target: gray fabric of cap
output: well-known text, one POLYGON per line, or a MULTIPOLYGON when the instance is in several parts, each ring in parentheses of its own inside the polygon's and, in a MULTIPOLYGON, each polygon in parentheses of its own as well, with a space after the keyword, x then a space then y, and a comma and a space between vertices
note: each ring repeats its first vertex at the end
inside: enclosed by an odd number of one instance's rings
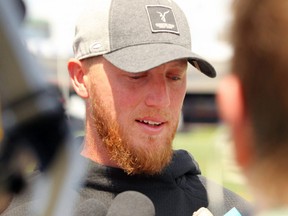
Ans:
POLYGON ((125 71, 132 72, 140 72, 145 71, 170 61, 184 58, 188 59, 189 63, 205 74, 210 77, 216 77, 216 72, 212 65, 196 54, 191 51, 191 40, 189 27, 185 15, 177 5, 172 0, 93 0, 85 2, 86 8, 81 15, 76 26, 75 37, 73 46, 75 57, 79 60, 95 56, 103 55, 108 61, 117 67, 125 71))

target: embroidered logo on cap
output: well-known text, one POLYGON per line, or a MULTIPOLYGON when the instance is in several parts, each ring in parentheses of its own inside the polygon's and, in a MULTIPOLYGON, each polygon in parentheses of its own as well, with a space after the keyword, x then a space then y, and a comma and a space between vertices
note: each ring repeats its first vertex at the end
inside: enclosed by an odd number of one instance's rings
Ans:
POLYGON ((172 8, 166 6, 158 5, 147 5, 146 8, 150 23, 150 25, 152 32, 167 32, 179 34, 178 28, 177 25, 172 8))

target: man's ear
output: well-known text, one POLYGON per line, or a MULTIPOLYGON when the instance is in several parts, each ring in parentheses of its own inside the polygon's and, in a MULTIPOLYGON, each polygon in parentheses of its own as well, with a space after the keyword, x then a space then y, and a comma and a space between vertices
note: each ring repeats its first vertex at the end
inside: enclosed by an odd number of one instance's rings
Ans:
POLYGON ((84 77, 85 77, 85 72, 82 64, 79 60, 75 59, 70 59, 68 63, 68 69, 72 85, 76 93, 81 97, 85 99, 86 98, 89 96, 87 88, 84 77))
POLYGON ((241 82, 237 76, 232 74, 229 74, 222 80, 218 89, 217 94, 217 103, 219 111, 219 114, 222 119, 228 126, 231 131, 235 152, 236 159, 238 163, 242 168, 246 168, 251 163, 252 155, 253 155, 252 148, 253 139, 252 138, 251 122, 248 116, 243 98, 243 91, 241 82))

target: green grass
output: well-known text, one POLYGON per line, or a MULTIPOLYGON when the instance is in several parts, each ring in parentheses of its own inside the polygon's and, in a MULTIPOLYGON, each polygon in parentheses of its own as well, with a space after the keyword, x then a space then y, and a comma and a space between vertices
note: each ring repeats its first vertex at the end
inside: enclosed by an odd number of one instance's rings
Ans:
POLYGON ((179 131, 176 135, 173 145, 175 149, 184 149, 190 152, 194 157, 199 164, 202 174, 207 177, 223 185, 227 188, 233 191, 242 196, 247 200, 251 200, 251 196, 245 184, 245 179, 242 174, 233 157, 233 146, 231 142, 228 137, 228 132, 224 127, 217 125, 213 124, 201 125, 192 125, 187 128, 183 131, 179 131))

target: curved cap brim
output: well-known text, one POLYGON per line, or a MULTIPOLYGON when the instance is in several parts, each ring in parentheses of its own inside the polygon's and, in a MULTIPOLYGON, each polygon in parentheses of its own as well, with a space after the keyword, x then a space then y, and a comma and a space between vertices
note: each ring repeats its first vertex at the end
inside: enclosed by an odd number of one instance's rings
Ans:
POLYGON ((133 46, 117 50, 103 55, 104 58, 117 67, 125 71, 134 73, 146 71, 153 68, 165 63, 175 60, 180 59, 187 59, 190 64, 199 70, 206 75, 212 78, 216 76, 216 72, 213 66, 208 62, 198 55, 192 52, 188 49, 184 47, 178 45, 170 44, 145 44, 141 45, 133 46))

